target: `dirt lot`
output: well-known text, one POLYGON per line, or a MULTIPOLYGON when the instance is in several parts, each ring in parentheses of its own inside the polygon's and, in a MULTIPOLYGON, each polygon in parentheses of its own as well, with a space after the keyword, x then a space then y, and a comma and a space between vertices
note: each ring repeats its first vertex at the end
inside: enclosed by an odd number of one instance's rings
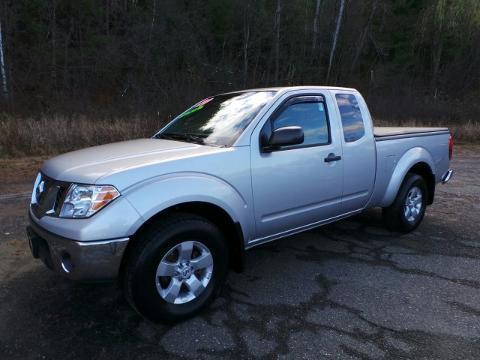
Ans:
POLYGON ((354 218, 288 238, 248 252, 246 271, 241 274, 231 273, 225 290, 213 307, 198 317, 174 326, 155 325, 141 318, 129 308, 115 285, 102 284, 92 285, 71 282, 51 273, 30 256, 23 232, 28 202, 27 197, 5 195, 24 193, 30 189, 40 159, 0 160, 0 359, 90 358, 101 359, 134 358, 248 358, 253 357, 278 358, 403 358, 479 359, 480 352, 480 147, 457 147, 452 167, 457 171, 449 185, 439 186, 435 204, 428 209, 426 219, 416 232, 402 236, 386 231, 381 225, 380 211, 372 210, 354 218))

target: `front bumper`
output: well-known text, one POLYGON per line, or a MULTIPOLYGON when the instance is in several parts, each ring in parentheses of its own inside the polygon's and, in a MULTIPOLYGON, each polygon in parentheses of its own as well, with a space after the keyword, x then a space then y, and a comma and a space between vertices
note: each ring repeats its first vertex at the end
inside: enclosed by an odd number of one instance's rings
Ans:
POLYGON ((27 234, 31 251, 34 258, 39 258, 50 269, 67 277, 75 280, 94 281, 111 280, 117 278, 124 252, 128 243, 129 238, 123 238, 98 241, 76 241, 59 236, 48 231, 37 224, 30 218, 30 224, 27 228, 27 234))

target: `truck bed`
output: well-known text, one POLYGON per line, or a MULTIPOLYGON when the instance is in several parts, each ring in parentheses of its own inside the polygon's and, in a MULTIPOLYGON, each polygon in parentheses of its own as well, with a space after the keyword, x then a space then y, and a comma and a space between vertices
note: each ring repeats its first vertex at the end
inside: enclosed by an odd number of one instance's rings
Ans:
POLYGON ((374 127, 374 134, 376 141, 379 141, 392 139, 412 137, 434 135, 447 133, 449 132, 448 128, 434 127, 374 127))

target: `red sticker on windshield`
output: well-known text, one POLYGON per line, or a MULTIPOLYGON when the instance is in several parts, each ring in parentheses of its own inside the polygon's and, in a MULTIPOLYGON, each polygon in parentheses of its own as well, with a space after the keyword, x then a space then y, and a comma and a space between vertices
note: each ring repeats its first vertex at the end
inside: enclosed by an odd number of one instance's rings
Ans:
POLYGON ((204 99, 195 104, 193 107, 202 106, 206 104, 212 100, 213 100, 214 97, 210 97, 205 99, 204 99))
POLYGON ((212 97, 202 100, 191 107, 177 117, 177 118, 181 118, 196 112, 202 109, 203 109, 204 105, 211 101, 215 97, 212 97))

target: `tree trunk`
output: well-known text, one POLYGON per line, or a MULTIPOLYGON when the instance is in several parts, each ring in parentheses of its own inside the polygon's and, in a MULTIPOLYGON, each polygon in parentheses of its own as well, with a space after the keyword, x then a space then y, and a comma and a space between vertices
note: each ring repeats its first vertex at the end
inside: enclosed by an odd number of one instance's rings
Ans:
POLYGON ((432 69, 431 88, 433 92, 435 101, 437 97, 437 82, 440 66, 443 49, 443 40, 444 20, 446 12, 446 0, 439 0, 435 6, 434 20, 435 28, 435 32, 433 40, 432 59, 432 69))
POLYGON ((151 42, 156 20, 156 10, 157 0, 152 0, 152 15, 150 27, 148 37, 147 48, 145 52, 145 57, 144 68, 145 76, 147 73, 151 56, 151 42))
POLYGON ((337 18, 336 23, 332 46, 330 53, 328 69, 327 71, 326 82, 330 81, 329 80, 331 70, 334 57, 340 30, 341 22, 342 19, 345 6, 345 0, 340 0, 340 7, 337 18))
POLYGON ((6 74, 6 69, 4 51, 4 44, 3 40, 2 23, 0 19, 0 73, 2 80, 2 90, 4 98, 8 98, 8 86, 6 74))
MULTIPOLYGON (((309 31, 308 30, 309 27, 308 22, 308 7, 309 2, 308 0, 304 0, 304 18, 303 16, 304 22, 304 29, 303 36, 305 40, 306 38, 307 40, 309 31)), ((302 41, 302 59, 306 60, 307 58, 307 50, 306 41, 302 41)), ((305 64, 305 62, 304 60, 304 64, 305 64)))
POLYGON ((321 0, 316 0, 316 4, 315 13, 313 24, 313 32, 312 45, 312 49, 311 53, 313 58, 316 48, 318 35, 319 29, 319 25, 318 27, 320 8, 321 0))
POLYGON ((367 22, 357 43, 354 57, 350 68, 350 73, 351 71, 352 73, 355 68, 362 51, 365 44, 365 41, 368 35, 370 30, 370 26, 375 14, 377 8, 378 2, 378 0, 373 0, 371 10, 367 22))
POLYGON ((63 92, 65 93, 69 91, 68 80, 69 76, 68 72, 69 58, 69 49, 72 35, 74 31, 74 21, 72 16, 70 19, 69 31, 66 36, 65 38, 64 49, 64 58, 63 79, 63 92))
POLYGON ((154 29, 156 18, 156 8, 157 0, 153 0, 152 18, 151 23, 149 35, 149 44, 150 44, 152 36, 153 31, 154 29))
POLYGON ((106 36, 109 37, 110 33, 110 9, 111 5, 110 4, 110 0, 106 0, 106 4, 105 19, 105 26, 106 36))
POLYGON ((247 3, 244 16, 244 34, 243 55, 244 68, 243 71, 243 87, 245 88, 247 83, 248 73, 248 53, 249 47, 250 31, 249 10, 249 2, 247 2, 247 3))
POLYGON ((279 72, 280 42, 280 33, 281 11, 281 0, 277 0, 277 3, 275 15, 275 74, 274 78, 275 80, 275 84, 278 85, 279 77, 279 72))
POLYGON ((85 59, 84 43, 85 41, 82 25, 81 21, 77 26, 78 30, 78 41, 80 45, 79 47, 80 57, 79 61, 80 63, 81 84, 78 89, 77 89, 80 94, 81 92, 82 97, 85 97, 85 95, 88 90, 86 89, 87 85, 87 69, 85 59))
POLYGON ((57 86, 57 74, 56 51, 56 0, 52 0, 52 4, 51 25, 50 23, 51 29, 51 79, 54 93, 56 96, 57 86))

